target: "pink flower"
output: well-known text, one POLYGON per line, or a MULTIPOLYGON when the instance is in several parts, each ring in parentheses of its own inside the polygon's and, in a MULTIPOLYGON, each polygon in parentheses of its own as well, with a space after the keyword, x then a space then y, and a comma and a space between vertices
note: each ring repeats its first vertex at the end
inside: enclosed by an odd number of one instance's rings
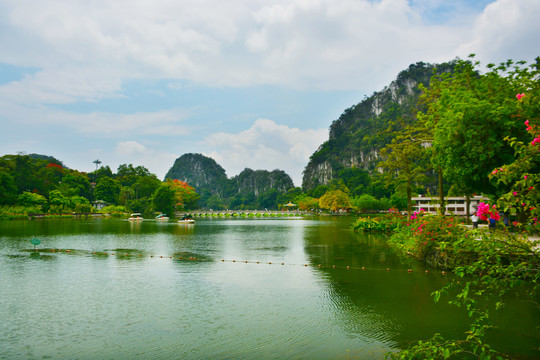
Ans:
POLYGON ((526 95, 523 93, 519 94, 517 94, 516 97, 518 100, 522 100, 520 99, 522 98, 526 95))
POLYGON ((515 196, 518 194, 515 190, 513 193, 514 197, 515 196))
POLYGON ((526 175, 524 175, 524 179, 527 179, 529 177, 526 175))

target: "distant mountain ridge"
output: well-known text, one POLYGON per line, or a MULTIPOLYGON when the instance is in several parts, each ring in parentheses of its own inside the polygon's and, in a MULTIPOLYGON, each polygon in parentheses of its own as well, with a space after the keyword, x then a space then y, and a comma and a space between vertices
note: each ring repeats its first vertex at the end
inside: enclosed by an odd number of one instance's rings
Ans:
POLYGON ((293 181, 288 174, 281 170, 272 170, 274 171, 245 169, 239 174, 229 179, 227 177, 224 169, 213 159, 200 154, 187 153, 177 159, 165 176, 165 179, 177 179, 186 182, 190 185, 195 187, 196 191, 201 195, 201 205, 206 206, 207 201, 211 198, 224 204, 230 205, 235 202, 240 202, 245 204, 256 201, 255 198, 261 195, 271 193, 279 193, 283 194, 294 187, 293 181))
POLYGON ((381 91, 376 92, 359 103, 345 110, 338 119, 331 124, 329 132, 329 140, 322 144, 311 157, 304 170, 302 186, 304 191, 308 191, 320 185, 328 185, 332 179, 338 178, 341 170, 353 168, 358 168, 373 172, 379 159, 379 150, 391 142, 394 132, 414 121, 420 94, 419 84, 428 85, 433 74, 453 71, 455 61, 436 65, 420 62, 410 65, 408 69, 400 72, 395 80, 381 91))

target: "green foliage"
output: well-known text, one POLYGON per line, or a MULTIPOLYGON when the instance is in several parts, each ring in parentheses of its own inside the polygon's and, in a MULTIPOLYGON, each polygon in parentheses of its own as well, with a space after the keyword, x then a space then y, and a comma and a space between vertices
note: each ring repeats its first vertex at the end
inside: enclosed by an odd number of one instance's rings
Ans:
POLYGON ((19 205, 8 205, 6 206, 0 206, 0 219, 26 219, 29 214, 41 213, 41 207, 27 207, 19 205))
POLYGON ((353 230, 358 231, 368 232, 387 233, 392 233, 401 227, 404 226, 405 218, 397 214, 388 214, 383 216, 373 217, 361 217, 357 220, 353 226, 353 230))
POLYGON ((530 85, 530 76, 535 77, 533 73, 523 71, 520 65, 514 64, 510 61, 497 67, 491 65, 489 71, 482 75, 478 73, 479 62, 464 61, 459 60, 453 73, 435 77, 431 80, 429 88, 424 88, 421 100, 426 107, 425 111, 418 113, 419 124, 430 131, 432 147, 431 158, 434 165, 442 170, 445 179, 461 190, 463 194, 482 193, 495 193, 495 189, 489 183, 488 176, 493 168, 513 161, 514 157, 513 150, 502 140, 506 136, 514 136, 522 140, 525 134, 524 128, 520 127, 513 117, 517 112, 517 103, 515 96, 526 83, 530 85))
POLYGON ((173 187, 169 186, 165 183, 159 187, 155 192, 152 199, 154 207, 154 210, 160 212, 172 215, 174 214, 176 201, 175 198, 175 190, 173 187))
POLYGON ((358 196, 351 198, 351 204, 356 211, 359 212, 366 213, 370 212, 374 212, 378 210, 386 210, 389 208, 387 200, 382 202, 371 195, 367 194, 365 194, 358 196))
POLYGON ((117 200, 117 196, 119 195, 120 191, 120 187, 119 183, 115 180, 111 178, 107 177, 101 177, 98 181, 94 189, 94 195, 95 199, 106 201, 104 202, 115 204, 117 200))
POLYGON ((15 203, 17 198, 17 188, 14 180, 12 176, 6 171, 0 170, 0 204, 5 205, 10 205, 15 203))
POLYGON ((18 203, 22 204, 24 206, 29 207, 33 207, 41 210, 41 207, 46 204, 47 204, 47 199, 43 196, 39 194, 35 193, 28 192, 24 192, 18 196, 18 203))
POLYGON ((109 205, 100 210, 99 212, 105 214, 109 214, 112 216, 117 217, 121 217, 128 212, 127 208, 124 206, 113 205, 109 205))
POLYGON ((90 199, 92 196, 92 191, 90 181, 87 174, 76 171, 69 171, 61 178, 61 184, 57 187, 64 195, 69 197, 74 196, 81 196, 90 199))
MULTIPOLYGON (((515 137, 505 136, 504 140, 513 148, 515 155, 515 159, 512 163, 504 165, 493 170, 490 175, 491 179, 504 186, 507 192, 498 199, 498 206, 504 211, 511 211, 517 213, 517 221, 512 224, 520 230, 536 233, 540 232, 540 224, 538 220, 540 216, 540 210, 538 206, 540 202, 540 99, 540 82, 531 80, 523 89, 527 91, 518 95, 515 100, 517 111, 515 115, 515 121, 528 132, 525 139, 520 140, 515 137)), ((538 79, 540 75, 540 57, 531 69, 519 69, 519 76, 523 79, 538 79)))
POLYGON ((412 210, 412 205, 411 201, 413 190, 421 183, 426 181, 426 172, 429 168, 427 153, 422 145, 422 143, 413 139, 413 129, 409 128, 391 141, 393 142, 381 150, 381 160, 380 165, 385 171, 382 176, 386 180, 386 184, 406 193, 408 214, 410 217, 412 210))
POLYGON ((309 196, 303 193, 298 195, 294 198, 294 203, 297 205, 299 210, 304 211, 315 211, 319 209, 319 199, 314 198, 309 196))
POLYGON ((430 263, 435 266, 444 267, 451 267, 455 259, 446 251, 450 246, 467 234, 464 227, 460 226, 455 218, 445 216, 441 216, 416 214, 413 219, 409 220, 406 226, 400 228, 398 232, 389 239, 389 244, 412 256, 430 263))
POLYGON ((339 189, 331 190, 327 192, 320 198, 319 203, 320 208, 325 209, 332 211, 337 211, 343 209, 347 209, 351 208, 351 205, 348 194, 343 190, 339 189))
POLYGON ((427 259, 435 254, 439 259, 450 260, 437 263, 451 269, 457 277, 451 279, 445 287, 432 293, 435 303, 448 295, 450 304, 462 309, 470 319, 469 328, 461 339, 445 339, 439 334, 435 334, 431 339, 419 342, 408 349, 386 355, 392 359, 498 359, 509 358, 496 350, 496 344, 489 344, 485 338, 489 331, 498 325, 492 321, 492 312, 501 310, 504 306, 505 296, 511 293, 515 296, 521 296, 523 301, 531 301, 538 305, 540 285, 540 265, 539 242, 525 239, 501 232, 487 232, 480 230, 470 230, 458 225, 448 218, 431 216, 417 218, 402 232, 398 232, 390 239, 393 244, 400 243, 402 251, 427 259), (496 303, 495 310, 489 307, 489 303, 496 303), (526 295, 516 289, 521 288, 525 290, 526 295), (413 240, 407 243, 409 237, 413 240))
MULTIPOLYGON (((334 121, 330 127, 330 135, 329 140, 322 144, 316 152, 312 155, 304 173, 303 186, 310 196, 319 197, 323 194, 314 195, 309 192, 319 185, 326 185, 319 182, 317 167, 325 162, 331 169, 331 178, 343 178, 354 196, 367 193, 377 197, 389 196, 390 194, 372 192, 367 190, 366 180, 360 176, 355 180, 350 179, 350 174, 341 172, 351 167, 351 159, 356 159, 358 163, 357 167, 369 172, 372 179, 377 172, 378 150, 388 145, 399 131, 416 121, 417 103, 420 93, 418 84, 428 85, 431 77, 435 74, 450 72, 454 66, 455 62, 436 65, 418 62, 400 73, 395 81, 388 87, 376 93, 344 111, 338 119, 334 121)), ((377 188, 373 190, 382 190, 377 188)))

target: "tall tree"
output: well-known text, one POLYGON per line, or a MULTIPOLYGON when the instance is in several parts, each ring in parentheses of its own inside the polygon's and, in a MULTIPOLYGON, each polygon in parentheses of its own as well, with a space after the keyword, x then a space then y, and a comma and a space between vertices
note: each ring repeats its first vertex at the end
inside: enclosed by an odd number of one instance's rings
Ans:
POLYGON ((422 143, 414 139, 411 135, 411 128, 409 128, 394 139, 391 143, 381 150, 381 156, 382 160, 379 164, 383 168, 384 172, 382 176, 385 180, 388 186, 394 186, 397 191, 405 191, 407 199, 407 210, 409 219, 412 213, 412 194, 414 189, 427 180, 426 174, 430 168, 426 150, 422 143))
POLYGON ((488 65, 489 71, 483 75, 478 72, 479 62, 459 60, 456 65, 454 72, 433 77, 428 88, 422 88, 421 102, 425 106, 424 110, 418 113, 419 124, 430 131, 432 135, 432 162, 436 169, 440 169, 444 179, 451 183, 460 192, 466 195, 485 192, 494 194, 497 190, 490 184, 488 176, 495 166, 512 162, 514 158, 513 149, 502 140, 506 136, 515 136, 522 139, 526 132, 515 123, 512 114, 516 114, 516 104, 514 98, 518 88, 513 80, 515 70, 522 65, 509 61, 497 67, 492 64, 488 65))

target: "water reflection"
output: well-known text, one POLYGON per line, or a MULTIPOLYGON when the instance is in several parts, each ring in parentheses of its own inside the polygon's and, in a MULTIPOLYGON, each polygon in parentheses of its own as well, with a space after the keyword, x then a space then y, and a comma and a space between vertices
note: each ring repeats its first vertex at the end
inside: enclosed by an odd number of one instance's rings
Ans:
POLYGON ((201 219, 194 225, 148 221, 133 225, 126 221, 110 219, 8 222, 0 222, 0 319, 0 358, 117 358, 164 359, 169 358, 320 359, 356 357, 361 358, 383 358, 385 352, 412 340, 430 337, 435 330, 453 334, 462 329, 461 317, 441 304, 434 304, 428 294, 442 285, 446 279, 439 274, 426 275, 419 264, 403 263, 386 247, 384 238, 360 236, 349 231, 347 219, 201 219), (31 237, 40 237, 43 248, 36 252, 28 251, 31 237), (413 266, 413 274, 405 271, 413 266))

